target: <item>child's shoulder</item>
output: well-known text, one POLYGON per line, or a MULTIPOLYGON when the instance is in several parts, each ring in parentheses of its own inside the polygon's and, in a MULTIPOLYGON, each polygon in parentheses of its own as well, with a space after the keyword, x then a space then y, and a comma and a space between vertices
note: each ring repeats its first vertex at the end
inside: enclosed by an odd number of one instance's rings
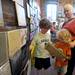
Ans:
POLYGON ((35 40, 37 40, 39 37, 40 36, 39 33, 36 33, 33 38, 35 40))

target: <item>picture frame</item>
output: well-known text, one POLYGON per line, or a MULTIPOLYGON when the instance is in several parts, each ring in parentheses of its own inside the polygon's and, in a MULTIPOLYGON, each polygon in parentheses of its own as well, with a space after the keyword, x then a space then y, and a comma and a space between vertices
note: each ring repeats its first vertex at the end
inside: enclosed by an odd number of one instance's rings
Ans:
POLYGON ((25 0, 12 0, 22 6, 24 6, 24 3, 23 5, 24 1, 25 0))
POLYGON ((17 15, 18 25, 19 26, 25 27, 26 25, 26 15, 24 7, 23 7, 17 3, 15 1, 16 11, 17 15))
POLYGON ((32 6, 33 6, 33 0, 29 0, 29 5, 32 6))
POLYGON ((26 4, 27 6, 27 17, 30 18, 30 7, 28 3, 26 4))

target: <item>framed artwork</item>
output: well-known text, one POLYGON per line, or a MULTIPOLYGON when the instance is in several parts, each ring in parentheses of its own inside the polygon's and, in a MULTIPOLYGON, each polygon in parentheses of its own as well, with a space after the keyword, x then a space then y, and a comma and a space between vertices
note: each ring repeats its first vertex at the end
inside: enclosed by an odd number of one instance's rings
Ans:
POLYGON ((22 28, 24 29, 20 29, 20 34, 22 45, 25 45, 27 40, 27 28, 22 28))
POLYGON ((17 15, 18 25, 21 26, 26 26, 26 16, 25 9, 17 3, 15 1, 17 15))

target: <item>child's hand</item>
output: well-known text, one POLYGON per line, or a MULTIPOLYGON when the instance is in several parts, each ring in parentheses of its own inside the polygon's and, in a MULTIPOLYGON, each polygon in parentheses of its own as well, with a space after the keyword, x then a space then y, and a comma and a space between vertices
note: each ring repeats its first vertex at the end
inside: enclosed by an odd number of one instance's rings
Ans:
POLYGON ((71 60, 69 59, 72 57, 68 56, 66 58, 67 60, 71 60))
POLYGON ((64 59, 63 57, 62 61, 66 61, 65 57, 64 59))
POLYGON ((71 42, 69 44, 72 49, 75 45, 75 41, 71 42))

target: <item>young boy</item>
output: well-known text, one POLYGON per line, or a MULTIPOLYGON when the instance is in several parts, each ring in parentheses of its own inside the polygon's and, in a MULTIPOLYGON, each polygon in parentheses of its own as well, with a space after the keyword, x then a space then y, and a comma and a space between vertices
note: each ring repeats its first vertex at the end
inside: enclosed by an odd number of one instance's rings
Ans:
POLYGON ((50 39, 50 37, 48 33, 47 32, 50 28, 52 24, 48 19, 42 19, 39 23, 40 32, 35 35, 31 43, 30 47, 31 53, 31 58, 32 56, 35 57, 34 67, 38 70, 41 70, 43 67, 45 70, 49 68, 51 64, 50 63, 50 56, 49 52, 45 49, 45 43, 51 42, 50 39))
POLYGON ((58 41, 55 43, 55 47, 58 48, 62 49, 63 52, 66 56, 68 58, 66 59, 64 58, 58 58, 56 57, 55 67, 57 68, 58 75, 65 75, 67 71, 68 60, 67 59, 69 59, 70 59, 71 55, 71 51, 69 43, 71 42, 71 35, 68 30, 64 29, 62 29, 57 33, 57 37, 58 41))

